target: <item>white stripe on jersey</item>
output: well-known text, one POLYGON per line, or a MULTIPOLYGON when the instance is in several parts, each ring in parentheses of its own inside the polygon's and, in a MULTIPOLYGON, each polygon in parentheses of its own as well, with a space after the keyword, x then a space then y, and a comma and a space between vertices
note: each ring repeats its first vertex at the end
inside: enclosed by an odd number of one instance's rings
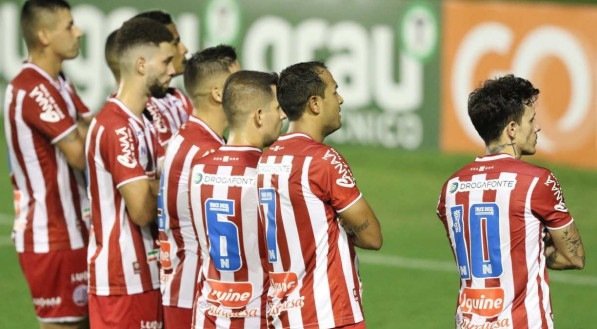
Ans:
MULTIPOLYGON (((510 301, 504 308, 497 320, 509 318, 512 323, 512 311, 514 296, 514 274, 512 268, 512 258, 509 250, 511 247, 510 224, 510 215, 509 211, 510 199, 512 194, 510 190, 500 193, 496 193, 496 203, 500 212, 499 217, 499 230, 500 238, 503 246, 506 240, 508 247, 506 252, 505 248, 502 248, 501 256, 502 266, 502 279, 500 279, 500 285, 504 292, 504 301, 510 301)), ((517 176, 515 173, 501 172, 499 178, 500 181, 515 181, 517 176)))
POLYGON ((130 220, 127 220, 126 207, 124 200, 121 201, 120 208, 116 210, 119 212, 118 218, 124 219, 120 223, 120 236, 126 238, 120 238, 118 242, 119 244, 119 248, 124 257, 120 257, 121 264, 123 271, 123 277, 125 282, 127 294, 129 295, 143 292, 143 287, 140 276, 135 273, 133 263, 139 263, 133 241, 131 237, 133 236, 130 220))
MULTIPOLYGON (((264 274, 261 268, 261 260, 259 252, 256 251, 259 245, 258 236, 261 233, 258 226, 259 222, 258 209, 259 205, 257 189, 256 185, 249 187, 243 187, 241 200, 242 222, 242 226, 244 254, 247 263, 246 266, 248 270, 248 278, 249 282, 253 283, 257 282, 261 283, 264 279, 264 274)), ((261 310, 261 296, 264 292, 261 284, 257 285, 253 284, 253 298, 247 306, 247 309, 254 309, 261 310)), ((258 317, 246 317, 244 321, 244 329, 260 328, 261 323, 261 319, 259 315, 258 317)), ((246 167, 243 177, 257 177, 257 172, 256 168, 246 167)))
MULTIPOLYGON (((47 211, 45 203, 38 200, 45 200, 46 190, 46 185, 45 184, 31 184, 34 196, 37 196, 37 200, 34 205, 34 211, 32 224, 33 228, 34 252, 41 253, 49 251, 49 239, 47 211)), ((25 94, 24 90, 19 90, 18 95, 17 103, 15 107, 15 121, 16 129, 19 133, 17 135, 18 141, 21 149, 27 149, 31 150, 35 149, 33 142, 33 135, 30 128, 23 120, 23 101, 25 94)), ((22 154, 25 164, 25 168, 19 169, 26 171, 30 182, 44 182, 41 166, 34 152, 23 152, 22 154)))
MULTIPOLYGON (((344 278, 346 284, 348 293, 359 293, 359 298, 363 297, 360 295, 361 287, 354 287, 354 280, 352 268, 352 264, 353 260, 351 259, 349 243, 349 239, 345 230, 341 227, 339 223, 335 224, 339 226, 338 230, 340 234, 339 235, 337 247, 339 251, 343 271, 345 275, 344 278)), ((363 321, 363 316, 360 305, 355 298, 349 298, 354 318, 354 324, 363 321)), ((360 283, 360 278, 356 281, 360 283)))
MULTIPOLYGON (((278 186, 280 201, 280 206, 284 229, 286 237, 291 267, 290 271, 296 273, 300 279, 300 274, 306 271, 304 263, 299 233, 295 216, 290 199, 289 184, 288 186, 290 172, 286 173, 280 173, 278 177, 278 186)), ((292 308, 286 311, 288 315, 289 326, 293 328, 303 326, 301 308, 292 308)), ((288 295, 288 300, 297 300, 301 298, 300 292, 303 286, 302 280, 299 280, 295 289, 288 295)), ((282 164, 291 167, 294 157, 286 155, 282 157, 282 164)), ((282 261, 274 262, 274 268, 276 272, 283 272, 282 261)), ((265 175, 263 181, 270 185, 271 179, 271 175, 265 175)), ((276 157, 272 156, 268 158, 268 163, 274 163, 276 157)), ((282 328, 282 323, 278 321, 278 328, 282 328)), ((278 255, 280 254, 278 249, 278 255)))
MULTIPOLYGON (((114 226, 115 213, 114 206, 114 194, 112 188, 102 188, 102 182, 112 182, 111 174, 105 170, 100 150, 100 141, 106 129, 102 126, 98 128, 95 143, 94 162, 96 166, 101 166, 100 170, 96 170, 97 180, 99 184, 97 188, 99 196, 99 203, 102 214, 101 230, 102 242, 101 250, 95 260, 95 282, 97 295, 109 295, 109 282, 108 259, 108 255, 111 227, 114 226)), ((95 255, 97 247, 95 236, 93 234, 89 244, 88 254, 92 256, 95 255)), ((89 131, 93 130, 97 121, 93 120, 91 125, 89 131)), ((89 142, 87 145, 91 145, 89 142)))
MULTIPOLYGON (((59 184, 58 189, 60 197, 60 201, 63 209, 71 248, 75 249, 83 247, 83 242, 80 235, 78 232, 78 226, 76 222, 76 211, 73 207, 73 204, 68 201, 73 200, 72 192, 70 188, 70 184, 66 183, 67 184, 59 184)), ((70 180, 68 166, 65 156, 60 152, 56 152, 57 164, 57 177, 59 182, 69 182, 70 180)))
POLYGON ((329 279, 327 274, 328 262, 327 257, 329 250, 328 233, 328 224, 324 206, 319 198, 315 197, 313 193, 310 189, 309 176, 309 171, 312 157, 306 157, 301 175, 301 182, 304 199, 309 216, 314 236, 314 242, 316 246, 316 265, 313 274, 313 289, 317 313, 318 323, 319 327, 330 328, 335 327, 335 322, 333 316, 332 302, 330 295, 329 279))
MULTIPOLYGON (((540 276, 542 286, 544 282, 543 268, 539 268, 538 264, 542 255, 540 244, 538 241, 542 238, 541 223, 531 212, 531 202, 532 194, 538 181, 538 177, 534 177, 527 192, 525 203, 525 228, 526 234, 525 245, 527 269, 528 274, 527 281, 527 292, 525 300, 525 306, 527 314, 528 325, 531 329, 534 325, 541 329, 542 320, 541 313, 537 306, 543 306, 543 300, 539 300, 539 286, 537 282, 537 276, 540 276)), ((547 290, 543 290, 543 294, 549 293, 549 287, 547 290)), ((551 321, 548 319, 551 328, 551 321)), ((550 317, 547 313, 545 317, 550 317)))

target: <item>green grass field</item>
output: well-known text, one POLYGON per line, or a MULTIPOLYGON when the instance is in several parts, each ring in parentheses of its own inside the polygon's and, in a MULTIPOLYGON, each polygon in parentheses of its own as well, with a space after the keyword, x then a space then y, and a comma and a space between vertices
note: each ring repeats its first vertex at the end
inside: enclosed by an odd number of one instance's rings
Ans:
MULTIPOLYGON (((458 278, 442 226, 436 218, 435 209, 439 189, 445 178, 466 162, 471 161, 471 156, 450 156, 427 152, 408 152, 359 146, 339 146, 338 148, 350 162, 361 189, 374 208, 382 224, 384 235, 384 246, 380 252, 361 252, 361 274, 364 286, 364 305, 369 328, 406 328, 453 328, 453 313, 458 285, 458 278)), ((557 328, 592 329, 597 321, 597 313, 593 304, 597 293, 597 262, 593 252, 597 249, 597 171, 582 171, 548 165, 553 169, 563 185, 568 205, 574 215, 581 230, 588 255, 586 268, 582 271, 558 272, 553 275, 552 298, 557 328)), ((6 170, 6 161, 0 161, 0 183, 4 191, 0 197, 0 307, 0 328, 36 328, 36 323, 31 302, 15 256, 14 250, 8 237, 11 229, 12 200, 6 170)))

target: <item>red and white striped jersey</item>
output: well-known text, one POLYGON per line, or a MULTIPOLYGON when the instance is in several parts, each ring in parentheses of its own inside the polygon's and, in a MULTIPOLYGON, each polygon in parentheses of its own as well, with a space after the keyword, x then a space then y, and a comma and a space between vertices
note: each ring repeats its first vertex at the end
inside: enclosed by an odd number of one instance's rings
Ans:
POLYGON ((151 122, 145 117, 138 117, 116 98, 108 100, 96 118, 92 121, 86 141, 86 148, 89 182, 88 192, 90 197, 92 227, 88 252, 90 293, 103 296, 120 295, 131 295, 159 288, 157 237, 157 225, 138 226, 131 221, 127 212, 124 200, 118 188, 133 181, 155 176, 156 166, 155 152, 159 145, 151 122))
POLYGON ((179 89, 174 88, 170 88, 163 98, 159 98, 151 97, 148 101, 146 107, 152 118, 152 122, 157 133, 160 142, 162 146, 166 146, 170 140, 184 123, 188 120, 193 110, 192 104, 188 97, 182 93, 179 89))
POLYGON ((274 328, 295 328, 312 327, 331 328, 353 324, 364 321, 361 302, 361 284, 357 268, 357 257, 352 242, 338 221, 338 214, 362 198, 349 166, 342 156, 333 148, 315 141, 306 135, 296 133, 282 136, 263 154, 258 169, 258 182, 261 217, 264 221, 268 260, 270 286, 268 294, 268 315, 274 328))
POLYGON ((553 328, 547 270, 545 262, 543 238, 547 227, 553 229, 565 227, 574 221, 566 207, 559 183, 550 171, 515 159, 506 153, 478 158, 452 175, 443 186, 437 209, 438 215, 445 227, 457 264, 461 279, 461 284, 456 313, 456 324, 458 328, 484 327, 499 328, 553 328))
POLYGON ((27 62, 20 72, 7 87, 4 108, 4 124, 10 162, 15 208, 14 239, 17 251, 41 253, 58 250, 79 249, 86 246, 88 233, 83 213, 88 213, 89 203, 85 190, 83 173, 70 167, 65 156, 55 144, 77 128, 77 117, 90 115, 89 109, 82 102, 74 89, 61 74, 56 81, 39 67, 27 62))
POLYGON ((223 146, 214 153, 194 161, 189 182, 189 198, 194 226, 198 236, 201 264, 198 280, 197 295, 194 305, 194 329, 210 328, 266 328, 264 285, 267 281, 263 266, 265 259, 265 247, 258 215, 257 178, 256 169, 262 150, 251 147, 223 146))
POLYGON ((161 180, 160 195, 158 199, 160 254, 161 268, 160 277, 163 305, 191 309, 195 295, 199 260, 198 242, 191 219, 188 197, 188 182, 192 160, 214 151, 224 144, 223 139, 202 121, 192 115, 172 139, 166 152, 161 180))

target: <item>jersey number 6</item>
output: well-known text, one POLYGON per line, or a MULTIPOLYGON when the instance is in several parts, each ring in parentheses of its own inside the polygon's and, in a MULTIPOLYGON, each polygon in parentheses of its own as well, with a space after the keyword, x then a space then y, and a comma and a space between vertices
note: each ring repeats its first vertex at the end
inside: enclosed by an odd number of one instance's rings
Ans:
POLYGON ((205 213, 206 223, 210 245, 209 250, 210 255, 216 269, 222 271, 236 271, 241 268, 242 262, 240 255, 240 248, 238 230, 237 225, 233 222, 228 220, 228 217, 234 216, 234 200, 222 200, 209 198, 205 202, 205 213))

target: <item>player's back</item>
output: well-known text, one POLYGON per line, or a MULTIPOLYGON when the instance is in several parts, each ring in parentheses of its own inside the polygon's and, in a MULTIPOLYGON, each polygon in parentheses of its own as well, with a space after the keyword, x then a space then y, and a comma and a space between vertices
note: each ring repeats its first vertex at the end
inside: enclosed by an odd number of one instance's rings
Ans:
POLYGON ((559 189, 559 185, 548 170, 515 159, 508 155, 500 154, 478 158, 455 173, 443 186, 438 207, 438 214, 446 229, 460 273, 461 283, 457 312, 457 323, 461 328, 488 323, 500 328, 541 328, 552 325, 547 272, 545 264, 543 237, 546 223, 552 229, 572 221, 567 211, 556 215, 548 209, 562 204, 553 193, 559 189), (551 192, 551 198, 544 198, 551 192))
POLYGON ((363 320, 361 301, 361 285, 356 266, 356 254, 352 243, 338 221, 338 213, 347 208, 361 197, 349 166, 340 154, 331 147, 313 140, 308 135, 295 133, 282 136, 264 152, 258 168, 258 184, 262 217, 265 223, 268 264, 271 285, 268 294, 268 302, 274 327, 293 328, 314 326, 323 327, 335 327, 357 323, 363 320))
POLYGON ((263 289, 266 279, 263 269, 263 243, 257 209, 258 205, 256 182, 256 168, 262 150, 251 147, 223 146, 214 153, 193 161, 192 172, 190 178, 189 198, 193 221, 199 241, 202 262, 198 280, 198 292, 195 306, 194 323, 195 328, 209 327, 214 324, 225 328, 265 328, 265 298, 263 289))
POLYGON ((160 255, 161 286, 164 305, 191 308, 195 294, 199 253, 197 238, 192 224, 188 199, 188 178, 190 174, 192 160, 203 156, 212 152, 224 144, 223 139, 207 126, 205 122, 195 117, 191 116, 171 140, 164 159, 164 166, 161 178, 160 195, 158 199, 159 215, 159 233, 161 256, 160 255))

